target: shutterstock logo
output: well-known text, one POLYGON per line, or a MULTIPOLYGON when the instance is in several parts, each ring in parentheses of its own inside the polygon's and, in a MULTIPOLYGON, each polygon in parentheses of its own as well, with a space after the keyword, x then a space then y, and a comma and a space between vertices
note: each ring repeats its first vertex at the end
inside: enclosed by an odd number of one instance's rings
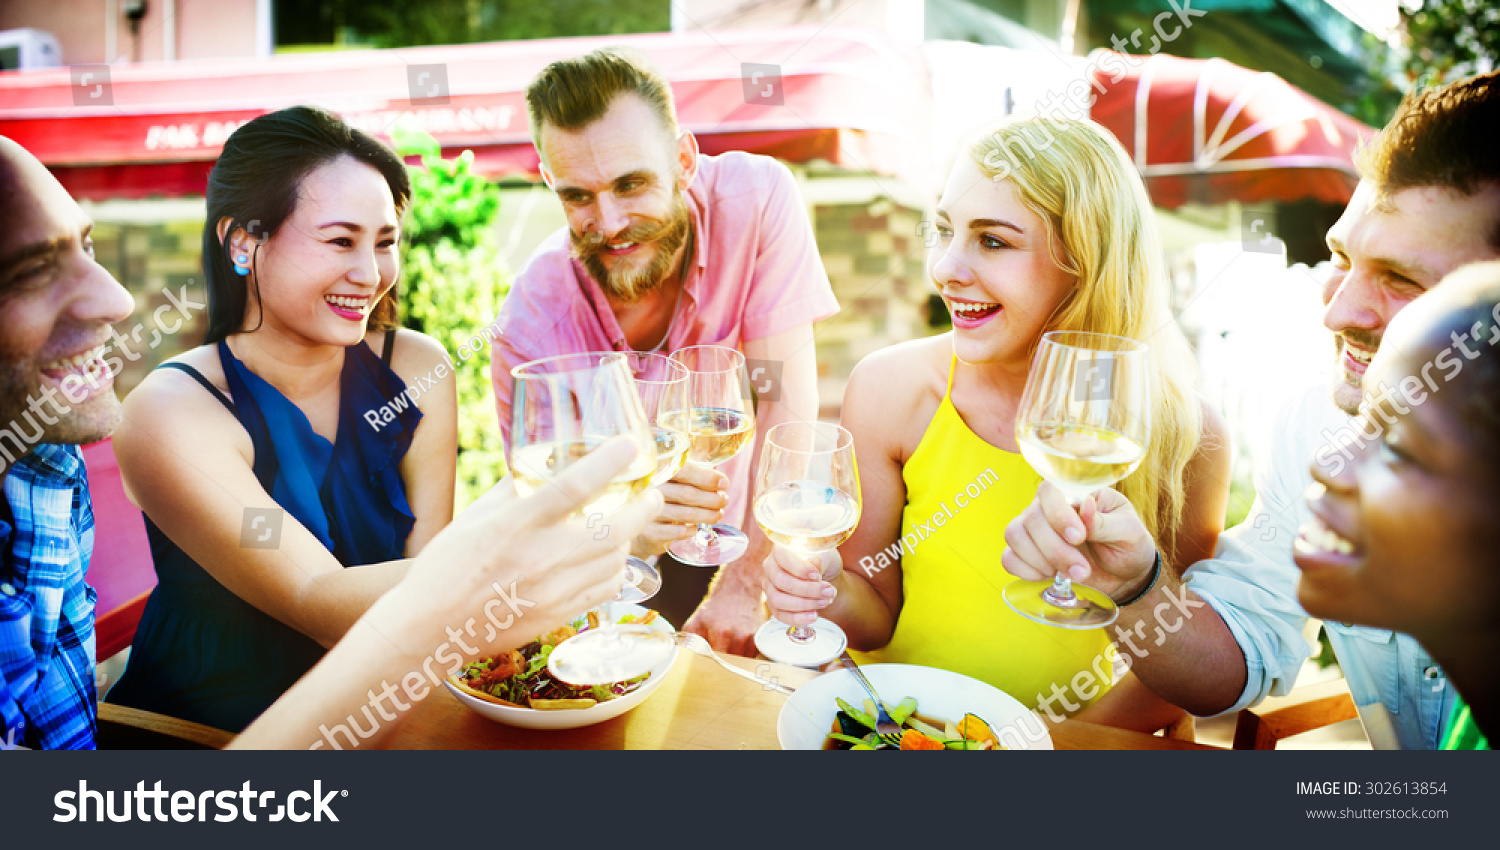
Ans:
POLYGON ((331 790, 324 795, 321 780, 315 780, 312 791, 293 791, 287 795, 284 803, 276 803, 276 791, 255 791, 247 779, 240 790, 217 791, 163 790, 161 781, 156 781, 151 791, 145 790, 145 781, 138 781, 134 790, 119 790, 119 810, 116 809, 116 790, 89 790, 87 780, 79 780, 77 791, 63 790, 56 793, 54 801, 58 811, 52 818, 56 823, 87 822, 92 811, 94 822, 108 821, 121 823, 137 820, 144 822, 208 822, 210 802, 216 808, 211 819, 217 822, 230 822, 240 819, 255 823, 259 812, 269 822, 339 821, 329 804, 336 796, 348 797, 348 790, 331 790))

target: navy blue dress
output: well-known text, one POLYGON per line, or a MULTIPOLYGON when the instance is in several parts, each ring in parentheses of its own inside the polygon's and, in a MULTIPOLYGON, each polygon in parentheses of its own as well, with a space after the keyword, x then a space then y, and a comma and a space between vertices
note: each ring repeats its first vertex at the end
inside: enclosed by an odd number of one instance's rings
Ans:
MULTIPOLYGON (((409 404, 394 420, 375 429, 361 413, 379 409, 407 388, 387 364, 395 332, 391 332, 381 359, 363 343, 347 348, 341 378, 339 425, 334 443, 315 433, 302 411, 237 360, 222 340, 217 348, 233 401, 226 398, 194 368, 178 363, 162 364, 192 374, 234 413, 253 440, 255 476, 280 507, 317 537, 346 568, 401 559, 414 522, 399 468, 422 414, 409 404)), ((181 550, 147 516, 146 525, 159 583, 148 600, 125 673, 107 700, 237 732, 242 730, 314 665, 325 651, 318 643, 235 596, 181 550)), ((240 545, 273 545, 278 532, 273 521, 255 522, 247 515, 250 526, 240 545)))

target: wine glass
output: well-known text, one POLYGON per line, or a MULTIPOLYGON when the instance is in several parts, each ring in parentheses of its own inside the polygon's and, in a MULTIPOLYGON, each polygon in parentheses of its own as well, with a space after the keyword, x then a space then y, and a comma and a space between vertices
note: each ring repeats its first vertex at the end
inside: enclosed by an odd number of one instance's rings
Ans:
MULTIPOLYGON (((576 506, 591 528, 599 526, 598 535, 608 532, 602 521, 648 487, 656 466, 656 453, 648 421, 625 355, 612 352, 595 352, 543 358, 515 367, 512 440, 510 463, 517 492, 525 496, 547 485, 559 473, 612 437, 625 434, 635 442, 638 452, 633 462, 588 503, 576 506)), ((548 668, 561 680, 580 685, 603 684, 641 676, 659 664, 674 647, 669 637, 663 646, 659 630, 603 627, 583 632, 557 646, 550 655, 548 668)))
MULTIPOLYGON (((1146 344, 1125 338, 1095 333, 1060 331, 1044 334, 1035 356, 1017 414, 1016 435, 1023 457, 1041 476, 1060 489, 1076 508, 1092 491, 1110 486, 1137 469, 1149 446, 1152 399, 1150 364, 1146 344)), ((1008 605, 1023 617, 1049 625, 1079 629, 1104 627, 1118 618, 1118 608, 1107 595, 1091 587, 1075 584, 1061 571, 1050 581, 1012 581, 1001 592, 1008 605)))
MULTIPOLYGON (((652 433, 655 450, 656 467, 649 486, 659 486, 671 480, 685 463, 689 434, 677 427, 686 423, 689 407, 687 393, 688 371, 684 366, 663 354, 630 352, 626 354, 652 433)), ((626 603, 639 603, 651 598, 661 589, 662 579, 659 571, 645 560, 632 556, 627 558, 625 583, 615 601, 626 603)))
MULTIPOLYGON (((685 414, 673 414, 668 417, 669 427, 689 433, 687 460, 714 466, 731 459, 752 442, 755 430, 753 402, 743 354, 733 349, 719 346, 703 345, 683 348, 671 356, 689 371, 688 387, 689 409, 685 414)), ((697 566, 720 566, 739 558, 748 549, 748 538, 737 528, 723 523, 712 526, 699 523, 696 535, 672 544, 668 550, 678 561, 697 566)))
MULTIPOLYGON (((811 563, 817 564, 819 554, 836 548, 851 535, 861 516, 861 495, 852 435, 840 426, 827 423, 792 422, 776 425, 767 432, 757 479, 754 515, 769 539, 794 550, 811 563)), ((836 623, 820 618, 809 626, 790 627, 772 617, 755 633, 755 644, 761 653, 774 661, 813 668, 837 658, 847 646, 846 636, 836 623)))

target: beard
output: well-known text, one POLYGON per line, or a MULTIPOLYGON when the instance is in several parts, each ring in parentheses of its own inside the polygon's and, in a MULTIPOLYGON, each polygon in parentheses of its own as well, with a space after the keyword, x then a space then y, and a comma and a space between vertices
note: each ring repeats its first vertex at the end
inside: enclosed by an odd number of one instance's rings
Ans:
POLYGON ((1349 330, 1338 333, 1335 338, 1336 375, 1332 390, 1332 400, 1339 409, 1351 416, 1358 415, 1360 405, 1363 399, 1362 376, 1351 375, 1343 365, 1345 346, 1345 338, 1362 347, 1375 351, 1381 343, 1381 337, 1367 331, 1349 330))
POLYGON ((689 214, 680 189, 674 187, 672 209, 667 220, 659 224, 641 224, 630 226, 609 240, 597 232, 581 237, 569 229, 573 257, 579 260, 606 295, 623 303, 635 303, 663 282, 671 271, 675 255, 686 241, 690 226, 689 214), (606 241, 631 242, 654 252, 645 265, 632 269, 621 266, 612 271, 606 268, 602 258, 606 241))

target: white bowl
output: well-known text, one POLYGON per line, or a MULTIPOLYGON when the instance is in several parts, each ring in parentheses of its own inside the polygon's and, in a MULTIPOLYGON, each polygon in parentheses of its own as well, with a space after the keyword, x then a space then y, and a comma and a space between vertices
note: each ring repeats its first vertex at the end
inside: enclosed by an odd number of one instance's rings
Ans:
MULTIPOLYGON (((1052 743, 1044 724, 1019 701, 992 686, 960 674, 936 668, 902 664, 873 664, 860 666, 881 699, 891 706, 908 696, 918 699, 918 713, 926 718, 958 723, 965 714, 974 714, 987 723, 1005 747, 1012 749, 1052 749, 1052 743)), ((777 737, 784 750, 820 750, 833 726, 837 710, 836 697, 859 707, 868 696, 850 672, 844 668, 818 677, 799 687, 783 706, 777 718, 777 737)))
MULTIPOLYGON (((452 681, 445 680, 445 684, 453 695, 469 708, 487 718, 506 725, 532 729, 572 729, 595 724, 618 717, 644 702, 664 682, 671 670, 677 656, 678 648, 674 646, 672 651, 650 674, 643 684, 629 694, 582 709, 541 710, 503 705, 474 697, 455 686, 452 681)), ((644 615, 646 610, 643 606, 617 603, 612 606, 615 621, 625 614, 644 615)), ((671 633, 675 631, 674 627, 659 615, 650 624, 652 628, 671 633)))

